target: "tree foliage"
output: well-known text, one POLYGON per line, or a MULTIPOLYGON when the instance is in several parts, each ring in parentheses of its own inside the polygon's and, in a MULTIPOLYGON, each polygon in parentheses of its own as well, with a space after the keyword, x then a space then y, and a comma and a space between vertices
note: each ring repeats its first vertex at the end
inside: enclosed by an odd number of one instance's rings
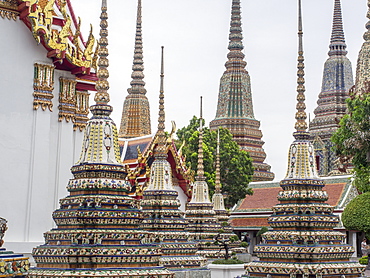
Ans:
POLYGON ((342 214, 342 222, 346 229, 351 230, 356 230, 361 231, 365 233, 367 238, 370 239, 370 191, 360 195, 355 198, 349 202, 342 214))
MULTIPOLYGON (((239 146, 232 139, 232 134, 226 129, 220 128, 220 158, 221 180, 223 194, 226 194, 225 203, 226 207, 232 207, 238 201, 244 198, 246 194, 252 194, 252 190, 248 186, 253 174, 253 170, 252 161, 247 152, 240 150, 239 146)), ((178 146, 185 142, 182 152, 186 157, 189 166, 193 171, 197 171, 198 158, 199 126, 199 119, 194 115, 188 126, 182 128, 177 131, 178 142, 177 143, 178 146)), ((203 127, 203 143, 204 169, 205 177, 210 189, 210 193, 213 194, 215 185, 215 169, 216 159, 217 137, 217 131, 211 131, 208 127, 203 127)))
POLYGON ((340 122, 340 128, 333 134, 332 139, 335 145, 336 154, 343 158, 352 158, 352 163, 354 166, 354 178, 353 182, 354 184, 360 192, 370 192, 370 165, 368 157, 368 153, 370 153, 370 94, 364 94, 357 96, 351 96, 347 101, 348 111, 349 113, 342 118, 340 122))

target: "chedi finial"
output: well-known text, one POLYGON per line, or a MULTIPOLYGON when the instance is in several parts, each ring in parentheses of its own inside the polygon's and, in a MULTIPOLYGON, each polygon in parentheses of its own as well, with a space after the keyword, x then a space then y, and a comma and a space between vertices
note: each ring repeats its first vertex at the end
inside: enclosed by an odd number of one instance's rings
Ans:
POLYGON ((108 20, 107 7, 107 0, 102 0, 102 3, 100 19, 101 19, 100 26, 100 38, 98 42, 98 69, 97 74, 98 80, 95 86, 97 92, 96 93, 94 99, 97 105, 101 104, 105 105, 110 101, 110 97, 108 93, 109 88, 109 84, 108 80, 109 74, 108 67, 109 63, 108 58, 108 48, 107 50, 108 42, 108 32, 107 27, 108 29, 108 25, 107 18, 108 20))
POLYGON ((329 56, 341 55, 345 56, 347 54, 344 34, 343 27, 342 13, 341 8, 341 4, 340 0, 335 0, 334 8, 333 21, 331 39, 329 49, 330 47, 329 56))
POLYGON ((160 84, 159 105, 158 131, 157 132, 158 139, 158 143, 157 147, 155 151, 155 157, 158 158, 166 158, 167 154, 166 153, 165 147, 166 143, 165 126, 165 121, 164 100, 164 46, 162 46, 161 49, 161 63, 160 84))
POLYGON ((295 131, 294 135, 296 139, 303 137, 301 136, 308 137, 307 129, 307 125, 306 120, 307 116, 305 111, 306 107, 305 102, 305 83, 304 74, 305 76, 304 67, 303 44, 303 38, 302 17, 302 13, 301 0, 298 0, 298 36, 299 40, 298 53, 297 78, 297 103, 296 107, 297 111, 295 115, 296 122, 295 125, 296 133, 295 131))
POLYGON ((199 181, 204 181, 205 179, 204 173, 203 154, 203 127, 202 108, 202 95, 200 98, 200 117, 199 121, 200 121, 199 135, 198 154, 198 160, 197 173, 196 180, 199 181))

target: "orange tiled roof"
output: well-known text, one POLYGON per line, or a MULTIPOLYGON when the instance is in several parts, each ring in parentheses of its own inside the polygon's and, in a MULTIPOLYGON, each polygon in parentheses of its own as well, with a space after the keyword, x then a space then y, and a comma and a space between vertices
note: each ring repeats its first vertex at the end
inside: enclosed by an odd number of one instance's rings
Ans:
POLYGON ((326 202, 333 206, 337 206, 339 203, 344 192, 344 191, 346 184, 347 183, 334 183, 330 184, 326 184, 324 188, 324 190, 326 190, 329 196, 329 200, 326 202))
MULTIPOLYGON (((277 199, 278 192, 282 189, 277 181, 276 183, 261 184, 251 184, 254 194, 252 195, 247 195, 246 197, 240 204, 236 210, 236 212, 240 210, 271 210, 272 207, 279 203, 277 199)), ((348 177, 339 177, 336 179, 325 179, 325 185, 324 190, 329 194, 329 199, 327 203, 333 206, 337 206, 340 202, 344 196, 346 187, 348 182, 348 177)))
POLYGON ((247 195, 245 199, 242 202, 238 209, 242 210, 253 209, 266 209, 271 210, 271 208, 277 204, 278 204, 277 196, 279 191, 281 190, 281 187, 271 187, 269 188, 254 188, 253 191, 253 195, 247 195))
POLYGON ((260 217, 242 218, 235 218, 231 220, 231 226, 234 227, 258 227, 269 226, 268 221, 268 216, 264 217, 260 217))

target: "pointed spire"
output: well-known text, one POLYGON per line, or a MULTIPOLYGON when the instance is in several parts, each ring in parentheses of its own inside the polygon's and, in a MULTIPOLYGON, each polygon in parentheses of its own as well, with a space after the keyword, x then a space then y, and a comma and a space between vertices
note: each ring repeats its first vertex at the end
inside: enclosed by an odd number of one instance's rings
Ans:
POLYGON ((216 170, 215 187, 215 191, 212 198, 213 208, 218 216, 220 216, 218 218, 222 220, 227 220, 228 218, 227 213, 225 209, 224 202, 224 198, 221 191, 220 172, 220 144, 219 127, 217 130, 217 139, 216 160, 216 170))
POLYGON ((199 118, 200 123, 199 134, 198 153, 198 160, 197 173, 196 180, 199 181, 204 181, 205 179, 204 173, 203 154, 203 127, 202 108, 202 95, 200 98, 200 120, 199 118))
POLYGON ((164 97, 164 48, 162 45, 161 50, 161 64, 160 83, 159 106, 158 130, 156 135, 157 139, 157 145, 154 150, 154 157, 155 159, 151 166, 150 178, 149 185, 147 190, 168 190, 173 191, 172 176, 172 172, 170 163, 166 160, 167 158, 166 142, 165 125, 164 97))
POLYGON ((242 40, 243 40, 242 29, 241 17, 241 13, 240 0, 233 0, 232 4, 232 8, 230 25, 229 44, 228 46, 229 52, 227 56, 229 60, 225 65, 227 69, 236 68, 245 68, 247 64, 244 60, 245 55, 241 52, 244 48, 242 40))
POLYGON ((296 107, 297 111, 295 116, 296 122, 295 127, 296 131, 294 135, 296 139, 308 137, 307 126, 306 120, 307 116, 305 111, 306 107, 305 102, 305 83, 304 74, 305 76, 304 67, 303 44, 303 38, 302 17, 302 13, 301 0, 298 0, 298 32, 299 44, 298 49, 297 82, 297 105, 296 107))
POLYGON ((217 141, 216 158, 216 170, 215 187, 215 193, 221 193, 221 189, 220 174, 220 136, 219 127, 217 130, 217 141))
POLYGON ((165 126, 165 121, 164 100, 164 46, 162 46, 161 49, 161 63, 160 84, 159 105, 158 129, 157 133, 158 139, 157 146, 155 150, 154 156, 157 160, 157 158, 165 159, 167 158, 167 154, 165 148, 166 143, 165 126))
POLYGON ((125 99, 123 107, 119 135, 120 138, 132 138, 139 137, 151 134, 150 107, 149 102, 146 96, 146 92, 144 78, 143 45, 142 36, 142 1, 138 0, 137 11, 136 27, 135 44, 132 70, 130 88, 128 88, 128 94, 125 99))
POLYGON ((366 27, 367 31, 365 32, 363 37, 366 42, 370 42, 370 4, 370 0, 368 0, 368 10, 367 17, 369 20, 366 24, 366 27))
POLYGON ((99 47, 98 54, 99 58, 98 63, 98 67, 96 87, 97 92, 94 99, 96 103, 89 108, 93 115, 93 116, 88 122, 86 128, 82 146, 81 156, 77 164, 93 163, 116 164, 120 164, 120 157, 116 125, 109 116, 113 109, 108 103, 110 99, 108 91, 109 89, 109 84, 108 80, 109 74, 108 67, 109 63, 108 58, 108 38, 108 25, 107 21, 108 17, 107 10, 107 0, 102 0, 100 31, 100 38, 98 42, 99 47))
POLYGON ((143 69, 144 71, 143 53, 142 30, 142 1, 138 0, 137 13, 136 31, 135 40, 135 48, 134 53, 133 68, 132 66, 133 71, 131 76, 132 80, 130 84, 131 88, 128 90, 129 94, 133 92, 145 94, 147 90, 144 88, 145 84, 143 80, 144 76, 143 69))
POLYGON ((296 120, 295 126, 296 130, 293 135, 296 140, 290 145, 288 160, 288 167, 286 177, 280 184, 283 185, 289 184, 293 178, 298 183, 308 184, 307 180, 318 180, 315 155, 312 145, 309 140, 309 134, 306 130, 307 128, 305 106, 304 66, 303 45, 302 11, 301 0, 298 0, 298 41, 299 39, 298 51, 297 92, 297 103, 296 107, 297 111, 295 116, 296 120))
POLYGON ((335 0, 333 19, 332 32, 330 44, 329 49, 330 47, 329 56, 341 55, 345 56, 347 54, 346 47, 345 38, 343 28, 343 22, 342 17, 341 4, 340 0, 335 0))
POLYGON ((358 56, 356 71, 356 78, 354 91, 349 93, 354 96, 357 95, 357 96, 369 93, 370 91, 370 85, 369 87, 370 78, 368 73, 370 69, 369 63, 367 62, 370 58, 370 24, 370 0, 368 0, 368 7, 367 18, 369 19, 365 26, 367 30, 366 31, 363 36, 364 41, 358 56))
POLYGON ((99 47, 98 56, 99 54, 98 66, 98 70, 97 74, 98 80, 95 87, 96 87, 97 92, 94 99, 97 105, 106 105, 110 101, 110 97, 108 93, 109 85, 108 79, 109 75, 108 67, 109 63, 108 58, 108 48, 107 50, 108 42, 108 31, 107 29, 108 25, 107 18, 108 20, 107 7, 107 0, 102 0, 101 14, 100 19, 101 19, 100 26, 101 27, 100 32, 100 38, 98 42, 99 47))

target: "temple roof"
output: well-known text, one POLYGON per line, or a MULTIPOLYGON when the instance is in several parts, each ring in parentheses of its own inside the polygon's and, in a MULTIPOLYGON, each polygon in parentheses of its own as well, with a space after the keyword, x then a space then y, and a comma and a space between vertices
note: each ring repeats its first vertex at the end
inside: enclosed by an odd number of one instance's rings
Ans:
MULTIPOLYGON (((277 198, 278 192, 282 190, 280 186, 279 182, 254 182, 249 185, 253 190, 253 195, 247 195, 245 199, 241 200, 234 209, 231 214, 231 225, 235 228, 251 228, 256 227, 269 226, 267 222, 268 217, 272 214, 272 207, 278 204, 279 202, 277 198)), ((351 185, 350 176, 339 176, 335 177, 327 177, 323 178, 325 185, 324 190, 328 192, 329 197, 328 204, 335 207, 335 212, 342 212, 345 206, 357 193, 356 189, 351 185)))
POLYGON ((119 143, 121 155, 121 158, 124 163, 127 163, 136 162, 138 158, 138 147, 140 148, 140 152, 144 153, 147 152, 155 135, 150 134, 152 135, 147 135, 145 136, 127 139, 119 139, 119 143))
MULTIPOLYGON (((149 168, 153 161, 154 150, 157 145, 158 135, 154 134, 130 139, 119 138, 119 144, 121 155, 121 160, 123 164, 130 168, 132 174, 135 173, 136 178, 141 181, 138 183, 143 185, 148 179, 150 175, 146 172, 147 166, 149 168), (138 153, 138 146, 140 150, 138 153)), ((194 178, 193 172, 186 165, 185 159, 182 155, 180 150, 177 149, 174 141, 171 136, 167 140, 166 148, 167 156, 167 160, 170 162, 173 174, 175 176, 181 181, 179 185, 187 196, 189 196, 190 182, 192 182, 194 178)), ((174 130, 170 133, 173 134, 174 130)))
MULTIPOLYGON (((94 49, 95 43, 95 39, 92 33, 92 26, 87 41, 84 40, 80 30, 81 20, 75 16, 70 0, 54 0, 46 1, 36 0, 32 1, 20 0, 17 9, 18 9, 19 17, 31 31, 36 42, 42 44, 47 51, 47 57, 52 59, 56 68, 69 71, 78 77, 78 82, 76 88, 82 90, 95 90, 94 82, 90 82, 98 80, 95 73, 97 58, 97 53, 94 49)), ((12 4, 15 1, 6 1, 12 4)))

